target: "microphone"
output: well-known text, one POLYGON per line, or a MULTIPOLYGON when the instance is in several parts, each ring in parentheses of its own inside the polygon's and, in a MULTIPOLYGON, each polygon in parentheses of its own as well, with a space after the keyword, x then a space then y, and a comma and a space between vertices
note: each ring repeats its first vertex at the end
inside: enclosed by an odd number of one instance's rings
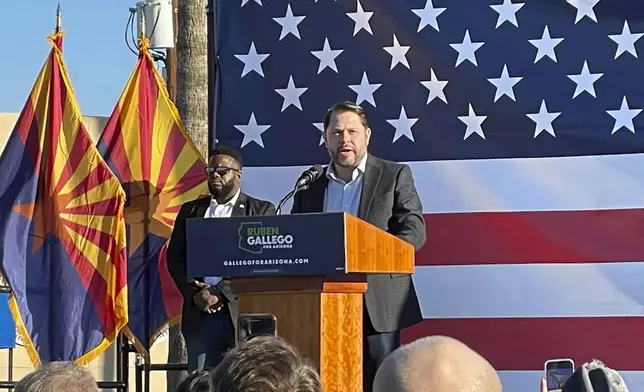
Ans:
POLYGON ((320 165, 315 165, 302 173, 298 179, 295 186, 295 192, 297 192, 301 187, 306 186, 316 180, 322 175, 323 169, 320 165))
POLYGON ((319 165, 315 165, 303 172, 298 179, 293 189, 281 199, 276 210, 276 215, 280 215, 283 205, 298 192, 302 190, 308 189, 309 185, 316 180, 322 175, 323 171, 323 167, 319 165))

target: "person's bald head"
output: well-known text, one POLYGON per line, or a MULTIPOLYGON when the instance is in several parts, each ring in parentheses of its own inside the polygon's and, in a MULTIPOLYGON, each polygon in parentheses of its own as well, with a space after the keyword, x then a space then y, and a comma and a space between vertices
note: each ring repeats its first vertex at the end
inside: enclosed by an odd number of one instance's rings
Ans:
POLYGON ((501 392, 502 388, 500 380, 495 370, 486 359, 458 340, 443 336, 434 336, 420 339, 399 348, 389 355, 379 368, 374 381, 374 392, 501 392))

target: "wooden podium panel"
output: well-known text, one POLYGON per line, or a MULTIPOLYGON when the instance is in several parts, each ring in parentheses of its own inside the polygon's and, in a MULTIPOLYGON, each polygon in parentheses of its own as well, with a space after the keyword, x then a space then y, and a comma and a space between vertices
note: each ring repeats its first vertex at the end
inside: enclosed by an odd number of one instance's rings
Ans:
POLYGON ((346 258, 346 273, 413 273, 415 269, 415 254, 413 246, 369 223, 351 215, 344 213, 345 225, 346 258))
POLYGON ((367 274, 413 274, 415 265, 413 246, 369 223, 346 213, 326 213, 271 216, 256 216, 215 219, 190 218, 187 222, 187 244, 188 276, 227 276, 231 278, 232 290, 239 298, 239 313, 271 313, 276 316, 278 335, 292 343, 317 366, 326 392, 361 392, 363 375, 363 296, 367 288, 367 274), (212 241, 214 232, 218 241, 212 241))
MULTIPOLYGON (((362 392, 362 372, 363 344, 362 338, 363 306, 363 294, 368 286, 365 282, 326 281, 321 277, 307 277, 295 279, 283 277, 273 278, 238 278, 233 281, 233 290, 239 297, 239 313, 273 313, 277 319, 277 331, 278 335, 296 346, 302 355, 311 360, 320 373, 325 392, 362 392)), ((352 278, 360 281, 360 275, 352 278)))

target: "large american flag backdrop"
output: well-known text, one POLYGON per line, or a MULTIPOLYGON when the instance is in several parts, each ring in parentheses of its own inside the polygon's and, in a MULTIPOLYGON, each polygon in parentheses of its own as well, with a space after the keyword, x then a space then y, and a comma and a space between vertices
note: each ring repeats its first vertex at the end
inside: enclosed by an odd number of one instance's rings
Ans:
POLYGON ((220 143, 242 147, 245 160, 244 191, 276 202, 291 188, 300 172, 313 164, 329 162, 320 134, 324 111, 336 101, 353 100, 365 107, 373 130, 371 152, 379 157, 408 163, 413 171, 427 222, 428 242, 417 255, 416 285, 425 321, 403 332, 406 341, 434 333, 458 337, 489 359, 499 372, 507 391, 535 390, 548 358, 573 358, 577 364, 596 358, 621 371, 634 390, 644 389, 644 116, 644 7, 635 0, 360 0, 218 0, 216 27, 218 65, 216 135, 220 143))

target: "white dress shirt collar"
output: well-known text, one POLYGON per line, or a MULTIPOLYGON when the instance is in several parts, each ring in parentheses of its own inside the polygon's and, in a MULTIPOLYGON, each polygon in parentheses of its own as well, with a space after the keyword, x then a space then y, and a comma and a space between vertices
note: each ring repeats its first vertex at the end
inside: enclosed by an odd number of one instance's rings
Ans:
MULTIPOLYGON (((353 171, 352 173, 352 177, 351 181, 353 181, 365 172, 366 168, 366 165, 368 154, 365 155, 353 171)), ((332 161, 327 167, 326 172, 326 176, 331 180, 339 181, 341 182, 345 182, 336 176, 334 170, 334 166, 332 161)))

